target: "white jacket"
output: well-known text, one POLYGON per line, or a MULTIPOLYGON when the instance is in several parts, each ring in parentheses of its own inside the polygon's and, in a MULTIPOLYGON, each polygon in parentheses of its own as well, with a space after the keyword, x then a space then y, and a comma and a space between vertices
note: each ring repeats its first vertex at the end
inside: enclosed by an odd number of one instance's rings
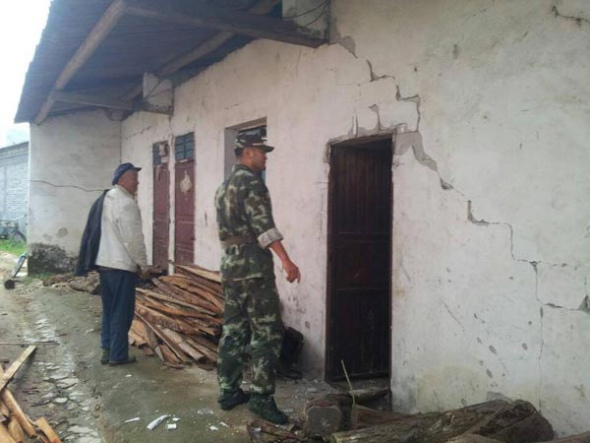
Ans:
POLYGON ((121 186, 117 185, 107 193, 104 200, 101 222, 101 236, 98 254, 96 260, 96 265, 104 267, 134 272, 147 267, 147 258, 142 227, 140 210, 133 196, 121 186))

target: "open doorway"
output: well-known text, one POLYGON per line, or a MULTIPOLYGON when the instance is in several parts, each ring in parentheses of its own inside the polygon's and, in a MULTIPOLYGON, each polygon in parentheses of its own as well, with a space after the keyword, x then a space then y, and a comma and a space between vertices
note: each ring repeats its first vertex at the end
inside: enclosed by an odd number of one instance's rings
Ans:
POLYGON ((391 136, 385 139, 348 142, 332 146, 330 164, 328 259, 327 353, 326 364, 326 376, 328 380, 338 380, 344 376, 341 361, 345 364, 348 374, 355 378, 364 378, 386 376, 390 375, 391 309, 392 194, 392 149, 391 136))

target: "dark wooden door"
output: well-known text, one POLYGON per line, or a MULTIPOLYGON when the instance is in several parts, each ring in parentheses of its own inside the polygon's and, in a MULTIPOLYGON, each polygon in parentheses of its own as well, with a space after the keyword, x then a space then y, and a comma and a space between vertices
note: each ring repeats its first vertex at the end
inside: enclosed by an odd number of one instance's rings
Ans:
POLYGON ((194 220, 195 198, 195 177, 194 144, 193 134, 191 133, 184 136, 177 137, 175 144, 175 156, 176 160, 175 173, 175 262, 179 264, 189 264, 194 262, 194 220))
POLYGON ((153 196, 154 200, 153 211, 153 264, 167 269, 168 265, 169 243, 170 205, 170 174, 168 166, 169 154, 168 144, 154 144, 153 151, 153 177, 154 185, 153 196))
POLYGON ((355 146, 334 146, 331 155, 330 204, 328 326, 327 372, 328 379, 337 379, 343 376, 341 361, 346 365, 347 372, 354 377, 372 377, 388 375, 390 366, 390 317, 392 202, 392 153, 390 140, 355 146))

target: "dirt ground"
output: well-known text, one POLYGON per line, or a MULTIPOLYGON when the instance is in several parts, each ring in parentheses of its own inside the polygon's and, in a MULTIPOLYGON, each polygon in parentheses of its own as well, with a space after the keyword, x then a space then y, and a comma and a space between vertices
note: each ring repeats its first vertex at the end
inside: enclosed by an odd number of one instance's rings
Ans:
MULTIPOLYGON (((101 306, 100 297, 73 291, 68 288, 45 288, 38 279, 26 284, 17 284, 16 289, 10 291, 0 288, 0 358, 5 366, 18 357, 25 347, 22 343, 37 343, 37 351, 20 370, 9 386, 28 415, 35 419, 45 416, 64 441, 84 443, 233 442, 249 442, 245 426, 254 418, 243 404, 231 412, 220 411, 216 402, 218 391, 215 372, 210 372, 194 367, 178 370, 162 365, 156 357, 147 357, 134 347, 131 351, 138 359, 138 363, 117 367, 99 364, 99 341, 101 306), (170 418, 151 432, 146 427, 149 422, 163 414, 170 414, 170 418), (168 430, 166 425, 176 423, 176 430, 168 430)), ((277 385, 276 403, 294 420, 299 418, 300 412, 309 399, 335 390, 327 384, 317 380, 281 381, 277 385)), ((5 269, 12 266, 13 257, 2 255, 0 261, 5 269)))

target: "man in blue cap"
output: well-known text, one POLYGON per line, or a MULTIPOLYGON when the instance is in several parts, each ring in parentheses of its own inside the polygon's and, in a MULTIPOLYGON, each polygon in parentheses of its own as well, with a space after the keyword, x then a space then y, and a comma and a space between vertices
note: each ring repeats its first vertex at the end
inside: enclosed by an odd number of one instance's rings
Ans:
POLYGON ((149 271, 143 233, 140 210, 135 198, 139 184, 138 173, 141 169, 130 163, 123 163, 115 170, 112 183, 115 186, 104 195, 100 227, 100 241, 95 263, 99 270, 100 276, 102 303, 103 307, 101 337, 102 356, 101 363, 113 366, 135 362, 137 358, 129 355, 128 334, 134 317, 135 297, 135 286, 138 274, 149 271))

